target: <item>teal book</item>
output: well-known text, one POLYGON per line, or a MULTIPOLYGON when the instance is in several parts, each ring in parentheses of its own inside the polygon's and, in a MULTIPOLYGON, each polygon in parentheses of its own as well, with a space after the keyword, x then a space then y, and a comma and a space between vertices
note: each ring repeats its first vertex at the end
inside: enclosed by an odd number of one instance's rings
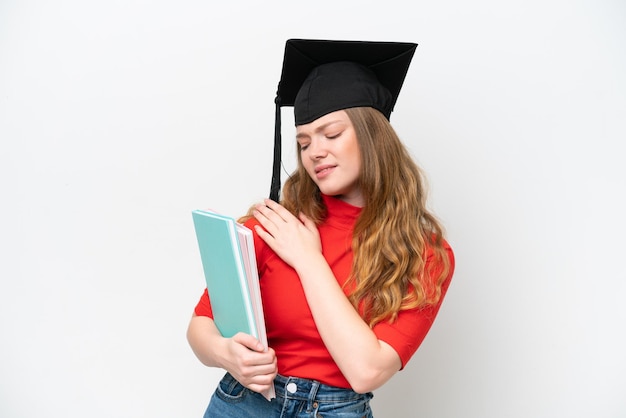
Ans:
MULTIPOLYGON (((232 218, 209 210, 193 210, 192 215, 206 283, 213 313, 213 319, 222 336, 231 337, 239 332, 250 334, 257 338, 267 350, 268 346, 253 237, 252 232, 232 218)), ((276 396, 273 386, 264 396, 269 400, 276 396)))
POLYGON ((236 222, 233 218, 207 210, 196 210, 192 213, 204 274, 215 322, 221 334, 225 337, 231 337, 238 332, 243 332, 254 336, 267 346, 265 328, 252 233, 248 228, 236 222))

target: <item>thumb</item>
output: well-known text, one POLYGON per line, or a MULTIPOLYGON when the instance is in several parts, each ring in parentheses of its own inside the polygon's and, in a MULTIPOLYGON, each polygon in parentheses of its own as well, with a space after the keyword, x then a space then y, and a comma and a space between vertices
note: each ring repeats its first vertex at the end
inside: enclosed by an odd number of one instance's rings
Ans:
POLYGON ((259 352, 265 351, 265 347, 263 345, 258 339, 251 335, 239 332, 232 337, 234 341, 246 347, 251 350, 259 352))

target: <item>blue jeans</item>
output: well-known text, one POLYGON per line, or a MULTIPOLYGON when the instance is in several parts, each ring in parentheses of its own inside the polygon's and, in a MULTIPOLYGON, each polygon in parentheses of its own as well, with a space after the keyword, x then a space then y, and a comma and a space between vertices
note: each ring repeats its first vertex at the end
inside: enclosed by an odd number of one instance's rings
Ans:
POLYGON ((349 389, 339 388, 322 384, 316 381, 307 379, 290 377, 277 376, 275 380, 276 398, 269 402, 263 396, 244 387, 227 372, 220 382, 210 401, 209 405, 203 418, 343 418, 373 418, 369 403, 373 393, 359 394, 349 389))

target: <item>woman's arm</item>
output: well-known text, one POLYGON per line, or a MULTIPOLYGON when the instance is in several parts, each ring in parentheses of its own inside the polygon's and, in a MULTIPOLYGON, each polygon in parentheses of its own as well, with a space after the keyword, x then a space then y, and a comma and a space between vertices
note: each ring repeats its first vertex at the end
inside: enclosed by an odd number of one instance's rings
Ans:
POLYGON ((323 341, 344 375, 356 392, 369 392, 381 386, 395 374, 401 367, 400 357, 392 347, 378 338, 354 308, 343 292, 326 261, 320 253, 317 257, 306 257, 294 267, 298 273, 306 295, 308 303, 323 341))
POLYGON ((209 317, 199 316, 194 313, 187 330, 187 338, 194 353, 203 364, 210 367, 220 367, 227 371, 244 386, 256 392, 263 393, 269 390, 277 371, 277 366, 275 354, 272 348, 265 351, 263 346, 257 339, 250 335, 242 333, 237 334, 231 338, 222 337, 213 320, 209 317))
POLYGON ((324 342, 334 360, 354 390, 358 392, 366 392, 374 390, 383 384, 401 368, 401 360, 395 350, 385 342, 380 341, 354 308, 343 292, 322 254, 318 231, 314 223, 304 216, 298 219, 277 203, 269 200, 257 207, 255 216, 265 230, 257 227, 257 233, 283 260, 294 268, 299 276, 310 308, 317 327, 324 342))

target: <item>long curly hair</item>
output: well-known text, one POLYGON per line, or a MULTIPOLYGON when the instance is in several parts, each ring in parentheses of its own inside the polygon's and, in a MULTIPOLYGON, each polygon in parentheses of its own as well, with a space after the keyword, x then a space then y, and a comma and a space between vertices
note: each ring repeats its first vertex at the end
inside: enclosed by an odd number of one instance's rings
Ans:
MULTIPOLYGON (((438 303, 441 296, 441 287, 449 272, 450 262, 443 246, 443 229, 437 219, 426 209, 426 196, 424 176, 386 118, 379 111, 366 107, 344 109, 355 129, 362 160, 359 183, 365 200, 365 204, 355 226, 352 246, 354 253, 352 273, 346 284, 350 290, 349 299, 370 326, 385 320, 393 322, 401 310, 427 307, 438 303), (426 264, 426 250, 430 246, 435 256, 431 263, 426 264)), ((319 189, 304 169, 298 144, 298 165, 296 170, 285 182, 281 204, 295 214, 302 212, 318 223, 323 222, 326 212, 319 189)))

